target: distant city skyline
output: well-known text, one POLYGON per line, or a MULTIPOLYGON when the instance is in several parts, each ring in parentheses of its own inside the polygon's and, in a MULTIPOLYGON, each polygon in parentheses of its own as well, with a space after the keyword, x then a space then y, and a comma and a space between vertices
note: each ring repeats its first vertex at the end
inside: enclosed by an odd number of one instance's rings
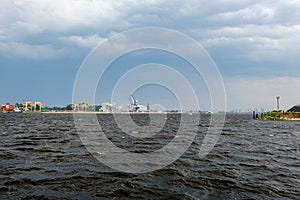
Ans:
MULTIPOLYGON (((300 103, 300 94, 298 90, 300 83, 300 55, 300 1, 272 1, 268 0, 260 1, 190 1, 186 2, 178 1, 143 1, 139 2, 123 1, 86 1, 82 0, 74 1, 33 1, 3 0, 0 5, 0 81, 1 87, 0 104, 11 103, 18 103, 24 101, 38 101, 50 106, 65 106, 72 103, 73 84, 79 67, 91 50, 99 44, 118 33, 132 28, 153 27, 159 27, 173 29, 181 32, 192 38, 204 47, 217 66, 223 78, 227 96, 227 111, 235 110, 248 111, 249 109, 272 110, 277 108, 276 96, 280 96, 280 108, 286 110, 300 103)), ((164 63, 177 69, 187 77, 193 80, 193 72, 188 70, 187 64, 168 55, 149 52, 143 56, 136 54, 131 55, 126 59, 119 58, 123 62, 115 63, 113 68, 108 72, 105 84, 99 84, 99 88, 96 92, 96 104, 110 101, 109 95, 114 83, 123 71, 138 64, 153 62, 164 63)), ((137 98, 143 103, 168 105, 175 108, 177 103, 171 93, 161 88, 149 86, 136 91, 137 98)), ((199 103, 201 109, 210 110, 210 103, 204 83, 199 83, 199 95, 203 94, 203 101, 199 103)))

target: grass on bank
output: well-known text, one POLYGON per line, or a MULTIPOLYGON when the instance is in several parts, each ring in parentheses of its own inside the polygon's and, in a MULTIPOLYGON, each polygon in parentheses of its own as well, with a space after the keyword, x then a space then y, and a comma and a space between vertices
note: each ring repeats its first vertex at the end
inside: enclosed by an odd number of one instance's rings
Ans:
POLYGON ((281 111, 270 111, 272 112, 268 112, 261 115, 261 119, 270 120, 283 121, 287 119, 285 119, 280 117, 279 114, 281 111))

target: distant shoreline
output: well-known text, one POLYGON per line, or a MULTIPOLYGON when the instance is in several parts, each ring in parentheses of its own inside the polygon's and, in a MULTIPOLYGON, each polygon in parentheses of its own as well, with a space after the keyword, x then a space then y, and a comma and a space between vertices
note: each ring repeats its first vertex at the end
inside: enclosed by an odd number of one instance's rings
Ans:
POLYGON ((172 113, 177 114, 175 113, 181 114, 185 112, 96 112, 90 111, 92 112, 42 112, 40 113, 47 114, 163 114, 172 113))
MULTIPOLYGON (((47 111, 43 112, 23 112, 19 114, 190 114, 194 115, 199 114, 211 114, 213 113, 209 113, 191 112, 193 113, 187 112, 166 112, 168 111, 162 112, 103 112, 91 111, 87 112, 81 111, 70 111, 66 112, 62 111, 52 112, 47 111)), ((217 112, 216 114, 218 114, 217 112)))

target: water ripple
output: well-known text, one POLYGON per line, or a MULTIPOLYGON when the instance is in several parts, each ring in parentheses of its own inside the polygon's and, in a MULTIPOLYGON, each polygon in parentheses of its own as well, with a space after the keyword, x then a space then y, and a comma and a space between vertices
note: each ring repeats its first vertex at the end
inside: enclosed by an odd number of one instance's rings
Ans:
MULTIPOLYGON (((146 174, 129 174, 116 171, 105 166, 96 160, 85 148, 78 136, 71 114, 0 114, 0 134, 1 138, 0 149, 0 199, 121 199, 234 199, 299 199, 300 193, 300 155, 299 151, 300 137, 300 122, 253 121, 249 115, 228 115, 223 132, 213 150, 203 159, 198 158, 198 151, 206 131, 209 126, 209 115, 201 117, 196 138, 184 155, 174 163, 162 169, 146 174)), ((159 149, 172 140, 178 129, 179 121, 178 115, 170 115, 168 123, 160 133, 152 137, 141 140, 125 134, 113 123, 112 115, 99 115, 98 118, 104 129, 105 134, 117 145, 130 151, 147 153, 159 149)), ((142 115, 137 115, 132 119, 139 125, 149 125, 149 117, 142 115)))

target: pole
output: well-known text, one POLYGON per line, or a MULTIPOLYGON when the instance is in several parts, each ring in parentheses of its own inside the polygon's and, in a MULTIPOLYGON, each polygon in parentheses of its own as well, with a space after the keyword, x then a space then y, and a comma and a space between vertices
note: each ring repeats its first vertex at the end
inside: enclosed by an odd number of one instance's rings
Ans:
POLYGON ((277 101, 277 109, 279 112, 279 101, 280 97, 278 97, 280 96, 276 97, 277 101))

